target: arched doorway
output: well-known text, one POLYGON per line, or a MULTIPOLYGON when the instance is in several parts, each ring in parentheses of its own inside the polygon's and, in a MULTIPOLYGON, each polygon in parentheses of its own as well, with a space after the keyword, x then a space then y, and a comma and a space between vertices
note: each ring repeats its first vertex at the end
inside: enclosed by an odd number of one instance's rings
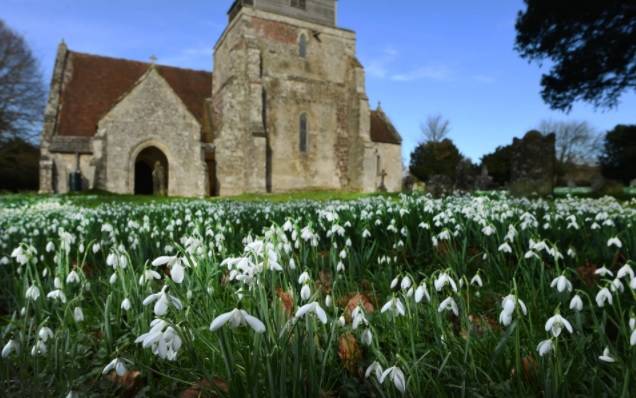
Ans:
POLYGON ((135 195, 152 195, 167 194, 168 190, 168 173, 169 171, 167 158, 162 151, 155 147, 147 147, 138 154, 135 160, 135 168, 134 191, 135 195))

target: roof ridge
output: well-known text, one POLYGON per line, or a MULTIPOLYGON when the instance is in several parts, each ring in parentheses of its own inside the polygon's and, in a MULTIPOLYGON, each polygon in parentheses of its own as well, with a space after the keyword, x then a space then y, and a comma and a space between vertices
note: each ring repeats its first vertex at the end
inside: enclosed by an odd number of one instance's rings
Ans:
MULTIPOLYGON (((152 63, 120 57, 108 56, 91 53, 72 50, 68 49, 69 53, 72 53, 76 55, 85 56, 95 58, 107 59, 117 61, 127 62, 131 63, 135 63, 148 66, 153 65, 152 63)), ((170 65, 160 64, 153 64, 159 68, 166 68, 175 69, 194 72, 200 73, 213 74, 213 72, 205 70, 200 69, 196 69, 170 65)))

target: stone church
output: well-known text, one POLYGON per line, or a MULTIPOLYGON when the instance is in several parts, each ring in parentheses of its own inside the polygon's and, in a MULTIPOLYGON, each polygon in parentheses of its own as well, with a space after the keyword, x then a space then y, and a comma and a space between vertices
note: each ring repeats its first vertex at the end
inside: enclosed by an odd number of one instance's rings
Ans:
POLYGON ((365 89, 365 72, 356 55, 356 33, 336 25, 336 0, 235 0, 228 12, 228 25, 213 49, 214 73, 140 62, 87 54, 69 50, 63 41, 58 48, 41 141, 40 191, 64 193, 73 190, 99 189, 117 193, 201 196, 322 189, 370 192, 382 190, 400 191, 402 178, 401 137, 380 107, 371 111, 365 89))

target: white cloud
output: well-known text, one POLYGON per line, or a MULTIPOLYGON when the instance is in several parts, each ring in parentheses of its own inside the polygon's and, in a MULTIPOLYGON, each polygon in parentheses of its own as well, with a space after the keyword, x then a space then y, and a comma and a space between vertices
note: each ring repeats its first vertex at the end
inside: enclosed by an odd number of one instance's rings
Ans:
POLYGON ((394 81, 403 82, 427 79, 432 80, 442 81, 451 79, 452 72, 446 65, 425 65, 407 72, 395 72, 395 65, 399 59, 399 52, 395 49, 391 47, 386 47, 379 56, 366 60, 365 69, 368 76, 379 79, 389 79, 394 81))
POLYGON ((382 79, 387 77, 389 73, 388 68, 390 64, 396 60, 399 54, 395 49, 389 47, 384 50, 380 56, 375 58, 368 61, 365 67, 366 73, 370 76, 382 79))
POLYGON ((406 82, 425 79, 430 80, 443 81, 450 80, 452 73, 448 67, 444 65, 426 65, 428 66, 423 66, 408 72, 395 74, 391 75, 391 80, 402 82, 406 82))

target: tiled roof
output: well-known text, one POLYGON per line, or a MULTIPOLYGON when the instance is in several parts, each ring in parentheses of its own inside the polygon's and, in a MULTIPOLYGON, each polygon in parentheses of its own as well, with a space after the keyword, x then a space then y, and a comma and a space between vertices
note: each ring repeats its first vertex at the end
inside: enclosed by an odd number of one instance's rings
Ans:
POLYGON ((373 111, 371 111, 370 118, 370 130, 371 140, 374 142, 400 145, 403 140, 391 122, 381 109, 373 111))
MULTIPOLYGON (((98 122, 115 104, 122 96, 129 92, 151 65, 147 63, 74 52, 68 52, 66 70, 71 72, 65 78, 69 80, 64 82, 60 100, 60 110, 56 134, 64 136, 93 136, 96 132, 98 122)), ((172 88, 195 118, 202 124, 204 115, 204 101, 211 96, 212 73, 157 65, 157 70, 172 88)))

